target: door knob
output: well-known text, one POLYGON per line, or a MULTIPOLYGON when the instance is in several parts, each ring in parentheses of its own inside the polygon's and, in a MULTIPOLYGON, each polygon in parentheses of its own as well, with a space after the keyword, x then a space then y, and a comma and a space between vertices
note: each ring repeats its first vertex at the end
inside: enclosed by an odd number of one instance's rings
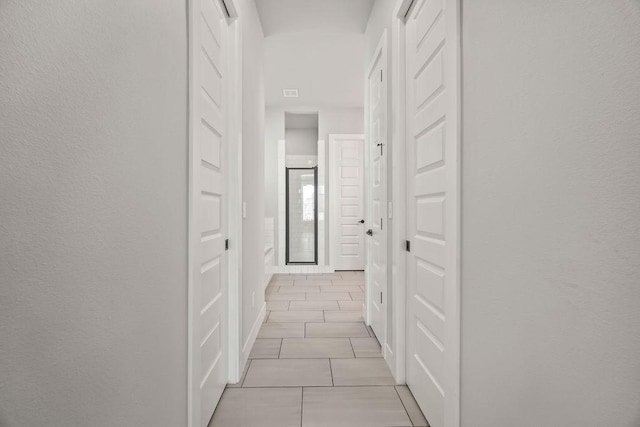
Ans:
POLYGON ((364 224, 365 222, 365 220, 363 219, 359 221, 360 224, 364 224))
POLYGON ((368 229, 366 232, 367 235, 372 236, 373 234, 373 233, 372 229, 368 229))

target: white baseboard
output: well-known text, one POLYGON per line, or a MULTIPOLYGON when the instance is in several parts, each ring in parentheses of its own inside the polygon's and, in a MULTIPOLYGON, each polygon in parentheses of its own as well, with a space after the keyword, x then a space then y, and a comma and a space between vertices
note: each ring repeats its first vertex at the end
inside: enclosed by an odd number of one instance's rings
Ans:
POLYGON ((251 331, 248 337, 243 346, 240 364, 241 368, 240 372, 243 372, 245 366, 260 329, 266 316, 266 302, 263 304, 259 314, 251 329, 251 331))

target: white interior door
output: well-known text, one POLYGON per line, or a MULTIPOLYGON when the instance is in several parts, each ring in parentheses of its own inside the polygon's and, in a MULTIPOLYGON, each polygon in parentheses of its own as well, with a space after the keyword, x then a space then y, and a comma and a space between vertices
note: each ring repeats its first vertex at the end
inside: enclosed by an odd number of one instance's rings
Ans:
POLYGON ((367 224, 370 231, 370 252, 368 279, 368 315, 371 326, 379 341, 383 344, 385 337, 385 323, 386 315, 384 307, 387 296, 387 169, 386 161, 387 155, 387 120, 386 59, 383 49, 379 49, 368 77, 368 93, 369 113, 368 128, 369 176, 370 195, 369 208, 369 216, 367 224))
POLYGON ((191 192, 192 198, 190 260, 191 264, 190 307, 190 384, 189 413, 191 426, 200 427, 208 424, 227 382, 228 374, 227 300, 228 296, 226 240, 228 236, 227 221, 227 175, 226 154, 227 135, 226 130, 227 110, 227 27, 226 15, 219 0, 194 0, 191 4, 192 31, 191 50, 192 59, 191 92, 192 147, 191 154, 191 192))
POLYGON ((331 254, 333 267, 337 270, 364 270, 365 258, 364 238, 365 232, 364 213, 364 137, 360 135, 330 135, 331 165, 332 180, 330 189, 332 214, 331 223, 331 254))
POLYGON ((406 25, 407 139, 407 231, 411 249, 407 254, 407 383, 432 427, 459 426, 458 396, 459 392, 459 319, 457 274, 458 202, 459 192, 458 188, 457 93, 458 76, 457 55, 457 2, 448 0, 416 0, 409 14, 406 25))

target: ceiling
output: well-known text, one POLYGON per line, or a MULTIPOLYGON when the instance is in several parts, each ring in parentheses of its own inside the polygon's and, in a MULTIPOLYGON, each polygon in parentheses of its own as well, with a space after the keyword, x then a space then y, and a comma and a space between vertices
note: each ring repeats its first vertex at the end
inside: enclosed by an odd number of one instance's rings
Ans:
POLYGON ((364 99, 364 33, 374 0, 255 0, 265 35, 265 94, 267 106, 316 108, 323 107, 362 107, 364 99), (299 98, 284 98, 282 89, 299 89, 299 98))
POLYGON ((255 0, 265 36, 291 33, 320 31, 324 32, 357 33, 364 33, 365 28, 373 5, 374 0, 255 0))

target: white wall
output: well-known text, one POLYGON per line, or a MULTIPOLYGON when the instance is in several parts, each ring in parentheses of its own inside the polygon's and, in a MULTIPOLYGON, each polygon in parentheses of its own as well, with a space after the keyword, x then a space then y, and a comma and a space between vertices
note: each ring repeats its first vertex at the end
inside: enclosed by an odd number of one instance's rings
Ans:
POLYGON ((463 109, 462 398, 462 426, 640 426, 640 119, 640 3, 636 1, 490 1, 463 3, 463 109))
POLYGON ((183 0, 101 2, 6 0, 0 9, 0 280, 0 425, 5 426, 179 426, 186 421, 187 347, 187 74, 186 5, 183 0))
POLYGON ((265 121, 263 48, 263 35, 254 0, 241 0, 238 5, 243 29, 243 157, 243 199, 247 205, 247 217, 243 219, 242 278, 242 328, 243 338, 242 343, 246 353, 251 349, 252 329, 254 333, 260 325, 259 316, 264 306, 264 246, 265 188, 263 184, 265 177, 264 141, 265 121))
POLYGON ((286 144, 285 146, 287 155, 317 155, 318 151, 318 129, 285 129, 285 136, 286 144))
POLYGON ((268 105, 295 108, 309 106, 338 107, 342 108, 359 107, 362 103, 364 87, 361 77, 363 46, 363 34, 334 33, 323 32, 321 33, 300 33, 284 34, 267 37, 265 43, 265 74, 267 83, 266 96, 268 105), (282 92, 284 88, 299 88, 299 98, 284 98, 282 92))
MULTIPOLYGON (((364 113, 362 108, 324 108, 304 107, 292 109, 284 107, 270 106, 266 108, 265 135, 265 141, 266 205, 266 216, 273 216, 276 220, 276 229, 280 226, 277 222, 278 215, 277 166, 277 141, 285 138, 285 112, 304 113, 318 113, 318 138, 323 139, 328 143, 330 134, 360 134, 364 132, 364 113)), ((329 197, 325 195, 326 212, 328 212, 329 197)), ((325 241, 328 242, 328 233, 329 229, 328 225, 325 229, 325 241)), ((325 251, 325 259, 329 259, 328 253, 329 247, 327 243, 325 251)), ((328 173, 327 175, 324 188, 328 188, 328 173)), ((276 242, 276 252, 278 247, 278 242, 276 242)))

